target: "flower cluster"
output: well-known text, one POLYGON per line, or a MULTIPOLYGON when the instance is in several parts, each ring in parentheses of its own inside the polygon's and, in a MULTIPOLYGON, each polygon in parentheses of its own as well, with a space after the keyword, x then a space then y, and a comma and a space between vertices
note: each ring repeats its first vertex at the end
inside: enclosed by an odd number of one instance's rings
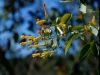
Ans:
POLYGON ((66 35, 66 24, 58 25, 57 24, 59 20, 59 18, 56 19, 56 23, 54 26, 53 23, 51 25, 49 24, 49 26, 45 25, 45 23, 49 23, 50 23, 48 20, 48 15, 46 11, 46 6, 47 5, 43 4, 44 8, 45 18, 45 20, 43 20, 37 19, 37 20, 36 24, 41 27, 41 30, 38 30, 38 34, 40 34, 40 36, 39 37, 29 36, 22 35, 21 38, 24 39, 29 39, 29 41, 25 42, 21 42, 20 45, 23 46, 23 45, 32 43, 33 45, 28 46, 29 49, 34 48, 40 47, 41 46, 45 46, 47 51, 43 51, 37 50, 37 52, 33 54, 32 53, 32 57, 37 57, 38 56, 44 58, 48 56, 52 56, 55 52, 56 47, 57 49, 57 43, 59 46, 60 42, 60 39, 64 36, 66 35), (45 43, 43 44, 39 44, 39 41, 43 41, 45 43), (55 33, 57 34, 53 35, 53 31, 57 32, 55 33), (56 38, 56 44, 54 41, 56 38), (49 49, 52 48, 51 50, 49 49), (55 30, 52 30, 53 29, 55 30))

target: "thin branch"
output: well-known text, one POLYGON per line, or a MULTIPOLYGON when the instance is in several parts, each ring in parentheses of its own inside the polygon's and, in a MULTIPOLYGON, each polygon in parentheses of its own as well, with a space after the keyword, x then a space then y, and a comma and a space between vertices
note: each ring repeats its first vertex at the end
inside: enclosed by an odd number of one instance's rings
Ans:
POLYGON ((32 75, 32 72, 34 68, 34 66, 33 66, 36 60, 34 57, 34 59, 32 58, 30 65, 29 70, 27 74, 28 75, 32 75))

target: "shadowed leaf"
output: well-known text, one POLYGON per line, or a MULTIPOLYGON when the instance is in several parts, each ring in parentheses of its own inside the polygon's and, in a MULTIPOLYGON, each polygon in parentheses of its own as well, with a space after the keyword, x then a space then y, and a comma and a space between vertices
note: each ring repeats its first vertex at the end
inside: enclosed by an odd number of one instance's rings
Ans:
POLYGON ((86 46, 85 44, 81 50, 79 57, 80 60, 82 60, 86 58, 90 53, 91 51, 90 44, 86 44, 86 46))
POLYGON ((90 46, 93 53, 96 59, 98 56, 98 52, 95 42, 91 42, 91 46, 90 46))

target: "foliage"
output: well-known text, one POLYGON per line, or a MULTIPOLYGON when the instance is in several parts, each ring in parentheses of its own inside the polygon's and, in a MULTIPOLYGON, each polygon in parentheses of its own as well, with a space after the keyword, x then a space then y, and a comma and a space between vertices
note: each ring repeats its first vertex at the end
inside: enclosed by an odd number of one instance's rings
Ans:
POLYGON ((93 53, 96 59, 97 57, 98 59, 99 51, 100 49, 98 44, 95 44, 98 42, 94 41, 88 42, 87 38, 85 37, 85 33, 89 32, 93 34, 93 36, 96 36, 97 38, 98 34, 99 28, 98 24, 96 20, 96 16, 94 15, 93 14, 92 21, 90 22, 86 22, 84 19, 84 15, 86 15, 88 10, 86 7, 87 7, 87 6, 81 3, 80 2, 79 8, 78 10, 80 14, 79 15, 77 18, 78 19, 82 20, 82 21, 84 25, 79 25, 72 27, 72 25, 68 25, 71 20, 73 16, 73 12, 72 14, 70 13, 66 13, 61 17, 55 19, 57 20, 52 21, 51 18, 50 20, 46 11, 46 6, 44 3, 43 6, 44 6, 45 20, 43 20, 37 19, 37 20, 36 24, 41 27, 41 30, 38 30, 38 34, 41 36, 37 37, 31 36, 22 35, 21 38, 24 39, 28 38, 29 40, 30 41, 19 43, 22 45, 33 43, 35 45, 31 45, 27 47, 30 48, 28 49, 35 48, 43 46, 46 48, 42 50, 36 50, 36 53, 32 54, 32 57, 36 57, 38 56, 44 58, 48 56, 51 56, 57 52, 57 47, 59 47, 60 41, 60 40, 66 36, 69 32, 70 34, 68 38, 66 38, 65 45, 66 46, 65 49, 65 56, 68 51, 71 45, 72 41, 78 38, 82 39, 83 41, 87 42, 86 46, 85 44, 81 51, 79 55, 79 59, 83 59, 89 55, 93 53), (44 42, 44 44, 40 44, 40 42, 44 42), (56 42, 54 41, 55 39, 56 41, 56 42), (54 33, 55 32, 57 33, 54 33))
POLYGON ((0 74, 3 75, 99 75, 99 56, 100 44, 98 38, 99 33, 98 32, 99 11, 98 10, 99 0, 81 0, 81 3, 76 2, 79 0, 60 0, 62 1, 56 0, 6 0, 0 0, 0 74), (43 26, 46 27, 46 30, 51 30, 52 32, 50 36, 48 34, 44 34, 41 31, 43 26), (43 14, 43 9, 41 6, 42 2, 47 4, 47 12, 45 11, 43 14), (44 24, 42 26, 36 25, 36 19, 39 18, 37 24, 41 23, 41 20, 44 24), (60 35, 59 29, 63 31, 61 33, 67 33, 65 34, 60 35), (43 34, 45 36, 45 40, 44 38, 41 39, 41 35, 39 34, 43 34), (44 46, 44 42, 43 39, 47 42, 47 46, 44 46), (25 48, 29 45, 34 45, 33 46, 29 46, 30 49, 25 48), (19 42, 23 42, 22 41, 25 43, 21 43, 22 47, 20 46, 19 42), (81 60, 85 59, 83 62, 79 61, 79 59, 81 60), (20 38, 21 35, 25 35, 21 37, 24 39, 20 38), (45 20, 44 18, 44 14, 45 12, 45 20), (44 58, 46 59, 41 59, 40 57, 44 58), (27 41, 27 38, 31 38, 29 39, 27 41), (81 49, 82 45, 84 47, 81 49), (67 55, 62 55, 65 53, 67 55), (52 37, 53 38, 48 38, 48 37, 52 37), (46 13, 48 12, 50 13, 48 14, 46 13), (28 44, 28 45, 24 45, 24 44, 28 44), (62 22, 60 21, 65 20, 62 22), (66 30, 63 29, 66 28, 66 30), (29 36, 32 35, 32 37, 29 36), (35 47, 33 48, 30 47, 35 47), (34 58, 31 57, 36 57, 34 58))

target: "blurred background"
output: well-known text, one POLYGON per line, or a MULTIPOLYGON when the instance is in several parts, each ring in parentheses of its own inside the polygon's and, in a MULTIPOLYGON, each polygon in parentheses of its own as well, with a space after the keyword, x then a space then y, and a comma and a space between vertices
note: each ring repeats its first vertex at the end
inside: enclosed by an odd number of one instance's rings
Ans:
MULTIPOLYGON (((27 45, 23 46, 20 46, 20 42, 25 41, 27 40, 21 40, 20 36, 23 35, 39 36, 37 32, 38 29, 40 29, 40 27, 36 25, 36 22, 37 18, 41 19, 45 19, 44 11, 43 8, 42 4, 45 3, 46 5, 47 11, 49 18, 49 19, 54 20, 58 17, 61 17, 63 14, 68 13, 72 13, 79 8, 79 5, 78 0, 74 0, 71 2, 66 3, 64 2, 60 2, 60 0, 0 0, 0 75, 98 75, 98 71, 97 71, 99 64, 99 60, 97 59, 92 55, 86 58, 84 61, 80 62, 78 59, 78 55, 80 51, 80 50, 85 43, 86 42, 79 40, 81 39, 76 39, 76 40, 72 42, 71 46, 67 54, 68 55, 64 55, 64 47, 63 46, 65 39, 62 39, 59 51, 58 52, 58 53, 51 57, 46 57, 48 58, 43 59, 36 57, 37 58, 32 58, 31 54, 35 52, 36 49, 32 49, 30 51, 27 47, 27 45)), ((84 4, 86 4, 88 8, 92 9, 94 11, 99 10, 99 0, 79 0, 84 4)), ((71 24, 74 26, 78 24, 74 17, 71 20, 71 24)), ((93 41, 91 40, 95 39, 97 38, 92 36, 90 37, 89 35, 88 40, 93 41)), ((90 15, 89 16, 89 20, 91 20, 91 16, 94 14, 90 15)), ((77 16, 77 12, 73 15, 76 16, 77 16)))

